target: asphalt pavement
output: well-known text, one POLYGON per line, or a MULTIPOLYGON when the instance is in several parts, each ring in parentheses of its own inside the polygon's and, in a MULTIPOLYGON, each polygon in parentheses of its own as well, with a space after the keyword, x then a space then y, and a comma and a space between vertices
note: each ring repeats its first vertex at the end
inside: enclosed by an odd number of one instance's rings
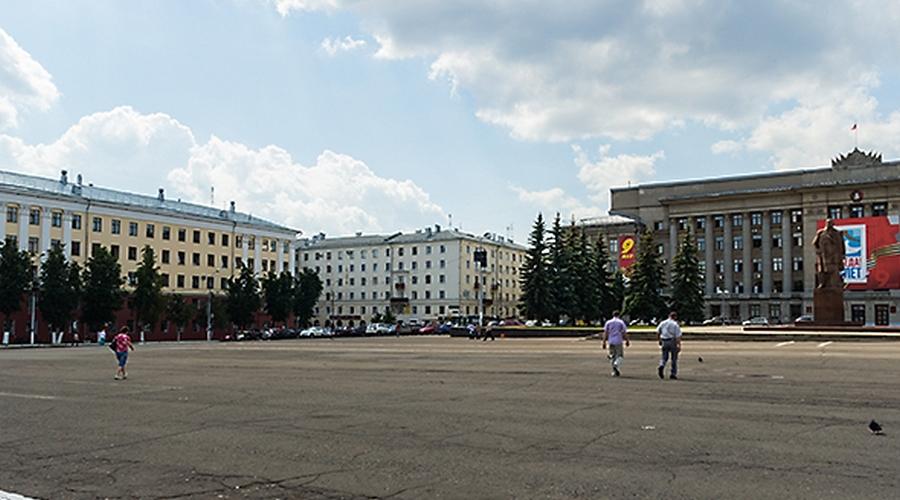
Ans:
POLYGON ((309 340, 223 344, 194 343, 142 345, 130 356, 128 381, 113 381, 114 358, 106 347, 0 350, 0 490, 37 498, 839 498, 896 498, 900 483, 900 343, 804 342, 686 342, 678 381, 657 379, 657 344, 644 340, 627 349, 622 378, 612 378, 599 342, 580 339, 503 339, 485 342, 439 337, 309 340), (873 418, 885 428, 885 436, 872 435, 866 427, 873 418))

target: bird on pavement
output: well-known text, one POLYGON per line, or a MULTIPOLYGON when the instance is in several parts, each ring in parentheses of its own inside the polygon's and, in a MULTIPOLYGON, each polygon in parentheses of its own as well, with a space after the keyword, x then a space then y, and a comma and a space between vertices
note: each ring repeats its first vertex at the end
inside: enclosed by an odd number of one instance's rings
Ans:
POLYGON ((876 420, 871 420, 868 426, 869 429, 873 434, 878 435, 883 435, 883 429, 880 424, 875 421, 876 420))

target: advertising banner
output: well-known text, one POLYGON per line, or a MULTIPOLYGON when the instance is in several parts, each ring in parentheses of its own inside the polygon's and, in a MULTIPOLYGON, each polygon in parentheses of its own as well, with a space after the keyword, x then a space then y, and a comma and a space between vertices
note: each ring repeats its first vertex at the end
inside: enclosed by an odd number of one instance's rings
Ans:
POLYGON ((630 236, 618 236, 618 243, 619 252, 618 261, 620 270, 626 270, 636 261, 636 247, 637 237, 629 235, 630 236))
MULTIPOLYGON (((873 290, 900 289, 900 219, 896 216, 883 216, 849 219, 838 219, 834 221, 835 228, 843 232, 845 245, 845 256, 843 276, 848 290, 873 290)), ((821 219, 818 223, 818 229, 824 227, 825 221, 821 219)))

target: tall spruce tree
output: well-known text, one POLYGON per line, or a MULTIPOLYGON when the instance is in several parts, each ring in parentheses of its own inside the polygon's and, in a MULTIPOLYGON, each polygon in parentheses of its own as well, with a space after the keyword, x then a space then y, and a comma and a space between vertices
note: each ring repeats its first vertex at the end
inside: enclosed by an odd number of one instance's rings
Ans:
POLYGON ((148 245, 142 249, 142 260, 135 272, 136 278, 136 283, 131 302, 136 315, 136 327, 140 329, 142 338, 146 330, 152 331, 164 310, 166 305, 166 300, 162 292, 163 286, 162 277, 156 264, 154 250, 148 245))
POLYGON ((587 323, 594 319, 596 307, 598 302, 597 285, 593 275, 595 269, 594 256, 589 244, 587 236, 583 229, 579 230, 575 228, 574 223, 570 228, 570 254, 572 258, 572 279, 574 295, 572 317, 582 320, 587 323))
POLYGON ((571 269, 571 254, 569 242, 561 223, 560 216, 557 212, 551 232, 552 240, 549 247, 548 262, 550 281, 551 298, 549 316, 556 323, 563 315, 568 315, 575 301, 574 290, 571 269))
POLYGON ((295 289, 293 307, 293 311, 295 315, 295 320, 299 325, 304 326, 308 325, 310 320, 313 316, 314 308, 320 296, 323 289, 323 285, 321 280, 317 273, 313 270, 305 267, 295 278, 295 289))
POLYGON ((0 243, 0 293, 0 313, 2 317, 0 336, 2 336, 2 331, 6 331, 8 321, 11 315, 21 310, 25 293, 32 285, 33 272, 31 265, 31 258, 27 252, 19 251, 13 241, 7 240, 0 243))
POLYGON ((116 313, 122 306, 124 280, 121 273, 121 267, 116 258, 104 247, 99 247, 88 260, 83 273, 82 318, 85 323, 95 329, 106 323, 114 321, 116 313))
POLYGON ((690 323, 701 322, 704 318, 703 279, 701 274, 697 250, 690 232, 682 240, 679 250, 673 261, 672 274, 672 294, 670 308, 678 313, 680 320, 690 323))
POLYGON ((270 272, 262 279, 262 286, 265 303, 265 309, 267 313, 271 318, 273 322, 282 323, 286 321, 293 308, 295 290, 294 287, 294 279, 288 272, 284 271, 278 274, 270 272))
POLYGON ((621 301, 616 303, 613 293, 613 277, 609 270, 610 266, 609 254, 608 254, 603 240, 601 236, 594 244, 591 277, 594 283, 594 307, 592 310, 592 320, 606 320, 612 317, 612 312, 621 307, 621 301))
POLYGON ((610 308, 608 318, 612 316, 612 312, 623 309, 624 300, 626 288, 625 278, 620 270, 616 268, 612 275, 609 291, 609 300, 610 308))
POLYGON ((80 268, 77 263, 67 261, 61 246, 52 245, 47 256, 40 269, 40 281, 38 297, 38 305, 42 316, 48 323, 53 333, 64 332, 71 322, 80 300, 81 284, 80 268))
POLYGON ((666 310, 666 303, 661 294, 661 290, 665 285, 662 266, 654 244, 652 233, 647 229, 641 237, 636 260, 632 267, 632 273, 626 289, 624 304, 624 312, 634 319, 639 319, 645 322, 650 322, 664 317, 666 310))
POLYGON ((227 287, 227 306, 229 317, 239 328, 244 329, 253 322, 254 316, 260 307, 260 299, 258 282, 253 273, 247 266, 242 265, 238 276, 229 279, 227 287))
POLYGON ((546 319, 551 315, 552 301, 551 279, 548 267, 547 245, 545 239, 545 223, 540 212, 536 219, 529 237, 529 248, 526 253, 525 258, 520 271, 522 292, 519 307, 522 315, 530 319, 542 320, 546 319))

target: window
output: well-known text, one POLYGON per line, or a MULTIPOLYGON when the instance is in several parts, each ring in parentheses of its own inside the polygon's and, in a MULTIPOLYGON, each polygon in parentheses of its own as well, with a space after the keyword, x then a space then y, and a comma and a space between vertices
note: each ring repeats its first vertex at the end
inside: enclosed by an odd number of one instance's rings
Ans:
POLYGON ((743 224, 743 215, 741 214, 733 214, 732 217, 732 226, 735 227, 741 227, 743 224))
POLYGON ((750 304, 750 316, 753 317, 759 317, 761 314, 761 309, 760 304, 750 304))
POLYGON ((687 218, 679 218, 678 220, 677 218, 677 223, 678 229, 682 231, 687 229, 687 218))
POLYGON ((129 225, 129 236, 133 237, 137 237, 138 235, 138 224, 134 222, 130 222, 129 225))
POLYGON ((442 259, 439 263, 439 268, 442 269, 446 268, 446 261, 442 259))
POLYGON ((762 246, 762 236, 757 234, 752 236, 752 248, 761 248, 762 246))
POLYGON ((425 247, 426 251, 426 255, 428 255, 432 254, 432 248, 430 245, 425 247))
POLYGON ((111 222, 111 233, 115 235, 117 235, 121 234, 121 221, 117 219, 113 219, 111 222))
POLYGON ((618 254, 618 240, 614 238, 613 238, 609 240, 609 254, 614 255, 618 254))
POLYGON ((192 254, 192 265, 196 266, 200 266, 201 262, 201 257, 200 253, 196 252, 195 252, 193 253, 192 254))
POLYGON ((101 244, 99 243, 92 243, 91 248, 91 256, 95 255, 99 252, 101 248, 101 244))
POLYGON ((214 277, 211 276, 206 278, 206 288, 210 290, 212 290, 214 287, 214 277))
POLYGON ((208 232, 208 245, 214 245, 216 241, 216 236, 214 232, 208 232))
POLYGON ((186 240, 186 230, 184 229, 178 229, 178 241, 181 242, 185 242, 186 240))
POLYGON ((185 276, 180 274, 176 277, 177 288, 185 288, 185 276))
POLYGON ((128 272, 127 275, 127 284, 130 286, 136 286, 137 284, 137 277, 135 272, 128 272))
POLYGON ((155 237, 155 225, 150 223, 147 223, 145 229, 145 233, 146 237, 151 239, 155 237))
POLYGON ((793 246, 798 247, 802 247, 803 245, 803 238, 802 233, 794 233, 792 240, 792 242, 793 246))
POLYGON ((782 248, 783 244, 782 236, 780 235, 776 235, 772 237, 772 246, 775 248, 782 248))
POLYGON ((162 275, 161 273, 161 278, 162 286, 168 288, 170 284, 170 279, 169 274, 165 273, 163 273, 162 275))
POLYGON ((763 214, 760 212, 754 212, 752 213, 751 214, 751 225, 754 226, 758 226, 762 224, 762 218, 763 214))
POLYGON ((111 255, 116 259, 118 260, 120 253, 120 249, 119 245, 111 245, 110 250, 111 255))
POLYGON ((180 265, 185 265, 186 261, 186 255, 184 251, 179 251, 177 254, 177 264, 180 265))
POLYGON ((445 245, 440 245, 439 250, 441 254, 446 253, 446 249, 445 245))
POLYGON ((657 253, 657 254, 662 255, 664 252, 664 245, 662 244, 657 244, 657 249, 656 247, 657 253))
POLYGON ((41 213, 40 209, 31 209, 29 212, 29 225, 40 225, 41 213))
POLYGON ((417 268, 417 263, 418 262, 414 261, 412 262, 411 263, 411 269, 416 270, 417 268))
POLYGON ((803 214, 802 209, 794 209, 792 210, 791 211, 791 223, 794 224, 799 224, 802 222, 802 218, 803 214))
POLYGON ((425 284, 431 284, 432 281, 431 276, 432 275, 425 275, 425 284))
POLYGON ((221 245, 224 247, 228 247, 229 245, 229 235, 227 234, 222 234, 221 241, 221 245))
POLYGON ((171 236, 171 228, 168 226, 163 226, 162 231, 162 239, 167 241, 170 240, 171 236))
POLYGON ((720 251, 724 250, 725 246, 725 241, 723 236, 716 236, 715 239, 715 250, 720 250, 720 251))
POLYGON ((779 272, 783 271, 783 258, 781 257, 775 257, 772 261, 772 268, 773 272, 779 272))
POLYGON ((887 216, 887 203, 880 202, 878 203, 872 203, 872 216, 887 216))
POLYGON ((221 257, 221 268, 223 269, 227 269, 228 267, 228 256, 224 255, 222 256, 221 257))
POLYGON ((705 251, 706 247, 706 243, 705 238, 701 237, 697 239, 697 247, 698 251, 705 251))
POLYGON ((170 262, 170 250, 166 249, 164 249, 163 251, 162 249, 161 260, 162 264, 169 264, 170 262))
POLYGON ((733 262, 733 270, 736 274, 743 271, 743 263, 742 259, 735 259, 733 262))
POLYGON ((207 257, 207 266, 212 267, 216 266, 215 265, 215 256, 211 254, 208 254, 207 257))
POLYGON ((792 270, 795 271, 802 271, 803 269, 803 258, 801 257, 794 257, 793 259, 793 263, 792 270))
POLYGON ((759 259, 753 259, 752 264, 752 269, 754 273, 761 273, 762 271, 762 261, 759 259))
POLYGON ((136 261, 137 259, 137 247, 131 246, 129 246, 127 252, 127 257, 129 261, 136 261))
POLYGON ((439 297, 440 299, 444 299, 446 298, 446 294, 445 290, 439 290, 439 297))
POLYGON ((102 230, 102 218, 98 217, 94 217, 92 220, 92 228, 93 232, 101 232, 102 230))
POLYGON ((76 230, 80 230, 82 227, 82 216, 78 214, 74 214, 72 218, 72 229, 76 230))
POLYGON ((39 253, 39 239, 35 237, 29 237, 28 240, 28 252, 35 254, 39 253))
POLYGON ((715 261, 715 272, 718 274, 722 274, 724 271, 724 266, 723 261, 719 260, 715 261))
POLYGON ((655 231, 661 231, 663 228, 663 221, 654 221, 653 226, 655 231))
POLYGON ((744 244, 742 236, 735 236, 733 239, 733 249, 734 249, 738 250, 743 249, 744 244))
POLYGON ((782 220, 783 214, 781 211, 774 211, 770 213, 770 220, 772 225, 778 225, 782 224, 782 220))
POLYGON ((418 247, 414 246, 412 248, 412 255, 414 256, 418 255, 418 247))
POLYGON ((780 304, 769 304, 768 308, 769 312, 769 317, 773 319, 780 319, 781 315, 781 308, 780 304))
POLYGON ((7 208, 6 221, 9 223, 18 223, 18 207, 12 206, 8 206, 7 208))
POLYGON ((404 248, 399 246, 397 255, 402 257, 403 255, 404 257, 404 248))
POLYGON ((724 226, 724 216, 722 215, 717 215, 713 217, 713 222, 714 228, 723 228, 724 226))
POLYGON ((192 234, 193 236, 193 243, 198 244, 201 242, 201 232, 198 230, 194 230, 192 234))
POLYGON ((81 243, 78 241, 72 241, 71 244, 71 250, 72 256, 80 256, 81 252, 81 243))
POLYGON ((439 275, 439 283, 443 284, 444 283, 446 282, 446 277, 444 274, 440 274, 442 275, 439 275))
POLYGON ((861 205, 853 205, 849 207, 849 212, 850 218, 860 218, 864 217, 864 207, 861 205))
POLYGON ((706 218, 704 217, 696 217, 695 220, 695 225, 696 229, 701 230, 705 229, 706 225, 706 218))
POLYGON ((52 212, 51 215, 51 223, 52 227, 58 227, 56 228, 62 227, 62 213, 60 212, 52 212))
POLYGON ((199 289, 200 287, 200 285, 199 276, 192 276, 192 288, 195 289, 199 289))
POLYGON ((829 206, 827 210, 828 218, 833 219, 842 219, 842 207, 838 206, 829 206))

